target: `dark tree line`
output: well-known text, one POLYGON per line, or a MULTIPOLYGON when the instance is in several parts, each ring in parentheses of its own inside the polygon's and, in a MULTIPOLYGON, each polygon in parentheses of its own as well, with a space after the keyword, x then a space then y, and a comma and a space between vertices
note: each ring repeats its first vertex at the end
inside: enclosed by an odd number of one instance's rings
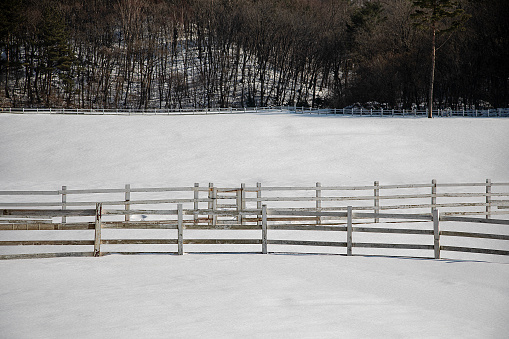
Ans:
MULTIPOLYGON (((412 0, 99 0, 3 0, 0 4, 0 105, 15 107, 156 108, 254 106, 284 105, 341 107, 357 102, 378 102, 388 106, 408 108, 426 103, 430 87, 429 78, 431 41, 429 32, 416 27, 412 15, 417 10, 412 0)), ((470 16, 463 29, 437 37, 434 101, 435 107, 508 107, 509 100, 509 7, 506 0, 459 0, 462 10, 470 16)))

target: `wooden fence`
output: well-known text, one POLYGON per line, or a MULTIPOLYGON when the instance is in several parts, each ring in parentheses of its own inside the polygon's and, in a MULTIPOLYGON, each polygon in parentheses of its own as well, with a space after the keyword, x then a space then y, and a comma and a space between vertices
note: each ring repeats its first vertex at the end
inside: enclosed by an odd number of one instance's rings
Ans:
POLYGON ((72 256, 96 256, 112 253, 156 253, 144 250, 126 251, 121 248, 133 245, 156 245, 164 249, 159 252, 183 254, 192 245, 218 245, 222 250, 230 245, 235 245, 234 253, 245 247, 256 248, 253 252, 266 253, 277 252, 280 246, 303 248, 334 249, 336 253, 350 255, 363 253, 353 248, 377 250, 388 249, 392 251, 417 250, 429 253, 426 257, 441 258, 443 251, 508 255, 509 228, 509 183, 495 183, 488 179, 482 183, 440 184, 434 180, 429 184, 383 185, 377 182, 369 186, 323 186, 319 183, 308 187, 265 187, 259 183, 255 186, 226 187, 206 186, 153 188, 135 188, 128 185, 120 189, 71 190, 65 186, 56 191, 0 191, 0 249, 31 248, 27 253, 9 253, 0 255, 1 259, 35 257, 72 256), (499 248, 487 248, 476 246, 459 246, 442 242, 448 238, 488 239, 496 241, 499 248), (412 235, 423 236, 417 242, 371 241, 356 240, 361 234, 387 235, 391 237, 412 235), (171 231, 151 238, 122 234, 120 239, 111 234, 105 237, 103 232, 115 230, 141 230, 171 231), (57 231, 51 235, 60 239, 65 231, 82 231, 78 235, 87 239, 67 239, 55 240, 23 238, 24 234, 40 236, 41 232, 32 231, 57 231), (496 231, 488 233, 470 229, 462 230, 443 228, 444 222, 465 225, 500 225, 496 231), (227 238, 193 237, 195 230, 214 231, 215 235, 225 231, 251 231, 250 236, 236 234, 227 238), (45 246, 78 249, 70 251, 43 250, 45 246), (322 240, 307 239, 308 234, 324 235, 322 240), (120 250, 103 250, 116 245, 120 250), (281 231, 291 232, 280 238, 281 231), (78 251, 85 247, 91 250, 78 251))
MULTIPOLYGON (((21 114, 56 114, 79 115, 202 115, 225 114, 260 113, 267 113, 284 112, 302 114, 331 115, 377 117, 392 116, 427 117, 428 111, 425 109, 385 109, 381 108, 377 109, 353 108, 321 108, 282 106, 277 107, 223 108, 192 108, 170 109, 134 109, 130 108, 122 109, 112 109, 94 108, 90 109, 78 108, 0 108, 0 113, 21 114)), ((435 117, 504 117, 509 117, 509 108, 501 108, 497 109, 464 109, 460 110, 442 109, 437 109, 432 112, 435 117)))

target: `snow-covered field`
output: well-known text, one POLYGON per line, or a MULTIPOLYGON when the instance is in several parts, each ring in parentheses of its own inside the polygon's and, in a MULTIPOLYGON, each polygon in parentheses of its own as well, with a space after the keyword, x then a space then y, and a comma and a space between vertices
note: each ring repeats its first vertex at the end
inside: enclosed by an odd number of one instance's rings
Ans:
MULTIPOLYGON (((407 259, 392 258, 296 255, 243 255, 113 256, 98 258, 68 258, 0 261, 0 338, 123 338, 254 337, 265 338, 410 337, 505 338, 509 332, 509 264, 488 262, 407 259)), ((195 182, 237 186, 241 183, 272 185, 312 185, 318 181, 325 185, 370 185, 377 179, 381 184, 445 182, 483 182, 487 177, 497 182, 509 182, 509 119, 469 118, 362 118, 283 114, 267 114, 196 116, 100 116, 0 115, 0 190, 79 188, 121 188, 127 183, 137 187, 192 186, 195 182)))

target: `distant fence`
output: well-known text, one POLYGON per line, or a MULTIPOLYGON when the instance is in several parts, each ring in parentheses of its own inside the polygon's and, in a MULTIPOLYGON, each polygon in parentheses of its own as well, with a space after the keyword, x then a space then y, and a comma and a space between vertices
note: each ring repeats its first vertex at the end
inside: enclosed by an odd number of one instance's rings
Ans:
POLYGON ((508 245, 509 233, 499 229, 489 233, 468 227, 464 230, 442 228, 442 222, 460 222, 465 224, 509 226, 509 183, 495 183, 488 180, 482 183, 439 184, 434 180, 429 184, 381 185, 377 182, 369 186, 323 186, 319 183, 310 187, 264 187, 259 182, 256 186, 224 187, 195 185, 191 187, 135 188, 128 185, 121 189, 71 190, 64 186, 58 191, 0 191, 0 249, 17 248, 32 248, 28 253, 9 253, 0 255, 0 259, 66 256, 98 256, 111 253, 131 254, 138 253, 171 253, 198 252, 194 250, 185 250, 191 245, 215 245, 227 252, 226 244, 256 249, 249 252, 265 253, 278 252, 278 246, 318 248, 341 249, 337 254, 353 255, 354 248, 404 250, 420 250, 430 252, 424 257, 441 258, 444 251, 509 255, 508 245), (361 234, 385 235, 391 237, 402 235, 428 236, 412 242, 376 241, 364 241, 356 238, 361 234), (442 241, 448 238, 488 239, 496 241, 498 248, 473 246, 460 246, 442 241), (173 230, 171 234, 149 238, 143 237, 135 238, 140 234, 125 234, 129 230, 173 230), (155 245, 164 248, 159 252, 142 250, 128 251, 121 248, 130 245, 155 245), (85 231, 86 239, 62 239, 65 231, 85 231), (42 233, 32 231, 54 231, 52 240, 32 238, 42 233), (212 231, 216 237, 192 237, 195 230, 212 231), (103 230, 123 230, 116 236, 103 236, 103 230), (47 249, 46 246, 72 248, 63 252, 47 249), (312 234, 326 235, 322 240, 306 238, 312 234), (226 238, 218 236, 224 231, 238 232, 226 238), (243 237, 238 231, 257 231, 243 237), (103 247, 120 246, 118 250, 108 250, 103 247), (91 250, 80 251, 83 246, 91 250))
MULTIPOLYGON (((0 113, 21 114, 57 114, 80 115, 199 115, 228 114, 284 112, 302 114, 331 115, 354 116, 363 116, 367 117, 374 116, 382 117, 407 116, 416 116, 427 117, 428 111, 424 109, 390 109, 336 108, 324 109, 303 107, 281 106, 275 107, 227 108, 193 108, 171 109, 98 109, 70 108, 0 108, 0 113)), ((437 117, 509 117, 509 108, 497 109, 454 110, 446 109, 437 109, 433 111, 433 115, 437 117)))

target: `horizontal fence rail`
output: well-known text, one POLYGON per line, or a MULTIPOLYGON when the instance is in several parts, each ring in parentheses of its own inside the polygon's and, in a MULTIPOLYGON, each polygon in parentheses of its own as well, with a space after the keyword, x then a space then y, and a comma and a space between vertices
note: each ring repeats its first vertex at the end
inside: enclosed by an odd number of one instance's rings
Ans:
MULTIPOLYGON (((386 109, 380 108, 376 109, 360 108, 319 108, 287 106, 278 106, 276 107, 251 107, 235 108, 231 107, 225 108, 191 108, 169 109, 135 109, 131 108, 117 109, 89 108, 91 109, 79 108, 0 108, 0 113, 21 114, 57 114, 80 115, 197 115, 228 114, 284 112, 302 114, 331 115, 356 116, 377 116, 381 117, 386 116, 418 116, 427 117, 428 113, 427 109, 386 109)), ((437 109, 433 110, 433 115, 439 117, 509 117, 509 108, 500 108, 496 109, 464 109, 460 110, 442 109, 437 109)))
POLYGON ((64 185, 60 190, 30 191, 0 191, 0 249, 32 247, 29 253, 0 254, 1 259, 33 257, 72 256, 98 256, 110 253, 155 253, 159 251, 132 250, 107 250, 110 246, 150 245, 162 247, 161 252, 181 254, 191 245, 210 245, 248 247, 254 252, 267 253, 277 251, 277 246, 298 247, 328 248, 342 254, 352 255, 355 248, 369 250, 419 250, 433 252, 426 257, 440 258, 442 251, 509 255, 509 249, 505 241, 509 240, 509 183, 495 183, 488 179, 482 183, 439 184, 434 180, 429 184, 382 185, 378 182, 368 186, 322 186, 320 182, 312 186, 288 187, 266 187, 259 183, 255 186, 217 187, 211 183, 207 186, 179 187, 135 188, 128 184, 122 189, 70 189, 64 185), (477 245, 450 243, 447 239, 468 239, 476 241, 497 241, 498 248, 488 248, 477 245), (443 229, 442 225, 458 223, 502 228, 490 231, 479 227, 463 229, 443 229), (32 231, 56 231, 55 240, 23 238, 24 234, 41 235, 32 231), (198 231, 204 231, 222 235, 227 232, 254 231, 247 236, 237 234, 205 239, 198 231), (51 253, 42 246, 73 248, 69 251, 51 253), (402 235, 424 237, 411 242, 397 238, 402 235), (80 239, 61 239, 63 234, 73 234, 77 231, 80 239), (362 234, 385 238, 363 241, 362 234), (115 233, 148 230, 148 234, 115 233), (93 251, 85 249, 93 246, 93 251))

